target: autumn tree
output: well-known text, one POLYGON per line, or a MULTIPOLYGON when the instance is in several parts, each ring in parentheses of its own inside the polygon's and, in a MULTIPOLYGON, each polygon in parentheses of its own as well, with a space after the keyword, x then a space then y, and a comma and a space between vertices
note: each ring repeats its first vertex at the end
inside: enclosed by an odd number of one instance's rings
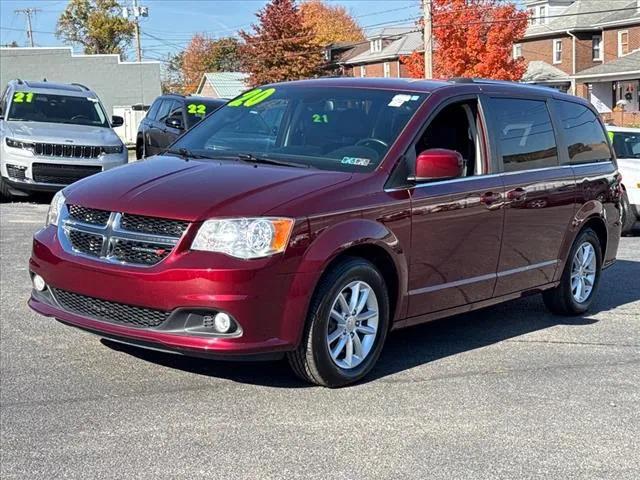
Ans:
POLYGON ((314 41, 315 35, 312 29, 304 23, 302 15, 294 0, 271 0, 268 4, 256 14, 258 20, 257 24, 252 25, 252 33, 242 31, 238 33, 245 42, 240 51, 244 69, 250 74, 249 82, 253 85, 282 81, 301 79, 312 77, 319 73, 323 62, 322 50, 318 48, 314 41))
POLYGON ((364 40, 365 36, 361 28, 345 7, 338 5, 330 5, 321 0, 306 0, 300 6, 300 11, 302 15, 304 24, 313 31, 314 35, 313 39, 313 43, 319 47, 324 47, 330 44, 340 42, 355 42, 364 40))
MULTIPOLYGON (((527 13, 519 10, 514 3, 506 3, 499 0, 433 0, 432 5, 434 51, 433 60, 434 78, 475 77, 508 80, 520 80, 526 69, 524 59, 512 59, 513 43, 523 36, 527 27, 528 17, 527 13)), ((415 52, 411 55, 401 58, 410 76, 416 78, 424 78, 424 56, 422 52, 415 52)))
POLYGON ((184 93, 184 79, 182 69, 184 51, 179 51, 181 52, 167 54, 166 58, 162 65, 162 75, 161 86, 163 94, 170 93, 184 93))
POLYGON ((179 60, 182 79, 184 84, 183 93, 191 93, 195 92, 204 73, 222 71, 239 71, 241 67, 239 56, 239 43, 237 39, 229 37, 229 38, 212 39, 200 34, 195 34, 189 44, 176 60, 179 60))
POLYGON ((68 43, 82 45, 86 54, 109 54, 116 53, 122 55, 131 42, 134 34, 134 24, 123 17, 121 5, 115 0, 70 0, 57 22, 56 36, 68 43))

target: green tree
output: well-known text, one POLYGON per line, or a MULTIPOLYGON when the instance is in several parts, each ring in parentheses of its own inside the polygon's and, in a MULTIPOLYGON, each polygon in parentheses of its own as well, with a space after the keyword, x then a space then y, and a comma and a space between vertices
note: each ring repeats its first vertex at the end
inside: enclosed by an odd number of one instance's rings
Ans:
POLYGON ((116 53, 122 55, 134 36, 134 23, 122 17, 122 8, 117 0, 70 0, 66 8, 58 19, 56 32, 56 36, 67 43, 82 45, 86 54, 111 54, 116 53))
POLYGON ((184 84, 184 93, 193 93, 197 88, 204 73, 210 72, 229 71, 239 71, 241 67, 239 52, 239 43, 237 39, 231 37, 216 39, 211 39, 201 34, 195 34, 186 48, 180 55, 180 66, 182 77, 184 84))
POLYGON ((314 43, 315 33, 310 26, 306 25, 299 9, 294 0, 271 0, 265 7, 256 14, 259 20, 257 24, 252 25, 252 34, 241 30, 239 34, 245 43, 241 48, 243 67, 250 75, 249 82, 253 85, 275 82, 308 78, 318 74, 323 63, 322 50, 314 43))

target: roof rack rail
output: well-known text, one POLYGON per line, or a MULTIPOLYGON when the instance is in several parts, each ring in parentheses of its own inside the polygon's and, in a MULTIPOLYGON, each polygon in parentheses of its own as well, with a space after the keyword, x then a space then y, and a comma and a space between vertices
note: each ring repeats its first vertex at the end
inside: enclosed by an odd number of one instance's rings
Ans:
POLYGON ((71 85, 74 85, 79 87, 85 90, 86 91, 91 91, 88 87, 80 83, 74 82, 75 83, 71 83, 71 85))
POLYGON ((455 83, 475 83, 476 79, 469 77, 456 77, 451 79, 451 81, 455 83))

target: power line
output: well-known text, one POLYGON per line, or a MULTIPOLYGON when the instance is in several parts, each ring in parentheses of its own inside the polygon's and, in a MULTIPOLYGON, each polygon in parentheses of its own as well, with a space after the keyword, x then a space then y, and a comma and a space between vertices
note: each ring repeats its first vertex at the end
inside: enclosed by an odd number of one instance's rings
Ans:
POLYGON ((16 9, 14 12, 19 15, 22 14, 26 16, 27 20, 27 34, 31 47, 35 47, 34 42, 31 17, 42 10, 36 8, 26 8, 22 9, 16 9))

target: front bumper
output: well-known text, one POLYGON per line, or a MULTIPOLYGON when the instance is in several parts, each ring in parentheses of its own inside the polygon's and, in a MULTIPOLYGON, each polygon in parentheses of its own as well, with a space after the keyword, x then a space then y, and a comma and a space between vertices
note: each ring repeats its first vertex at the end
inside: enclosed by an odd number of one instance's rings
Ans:
POLYGON ((39 313, 102 336, 133 345, 196 356, 239 359, 249 356, 283 352, 296 348, 300 338, 308 304, 308 292, 312 290, 317 275, 308 273, 301 274, 283 273, 282 268, 283 262, 276 258, 246 261, 211 253, 186 251, 176 252, 156 266, 144 269, 109 264, 77 256, 62 249, 57 238, 57 229, 49 227, 42 230, 34 236, 30 270, 42 277, 49 286, 93 298, 121 304, 172 312, 181 309, 222 311, 231 315, 241 327, 243 335, 234 337, 197 333, 186 330, 168 330, 162 326, 148 328, 107 321, 82 315, 64 308, 52 297, 34 291, 28 305, 39 313))

